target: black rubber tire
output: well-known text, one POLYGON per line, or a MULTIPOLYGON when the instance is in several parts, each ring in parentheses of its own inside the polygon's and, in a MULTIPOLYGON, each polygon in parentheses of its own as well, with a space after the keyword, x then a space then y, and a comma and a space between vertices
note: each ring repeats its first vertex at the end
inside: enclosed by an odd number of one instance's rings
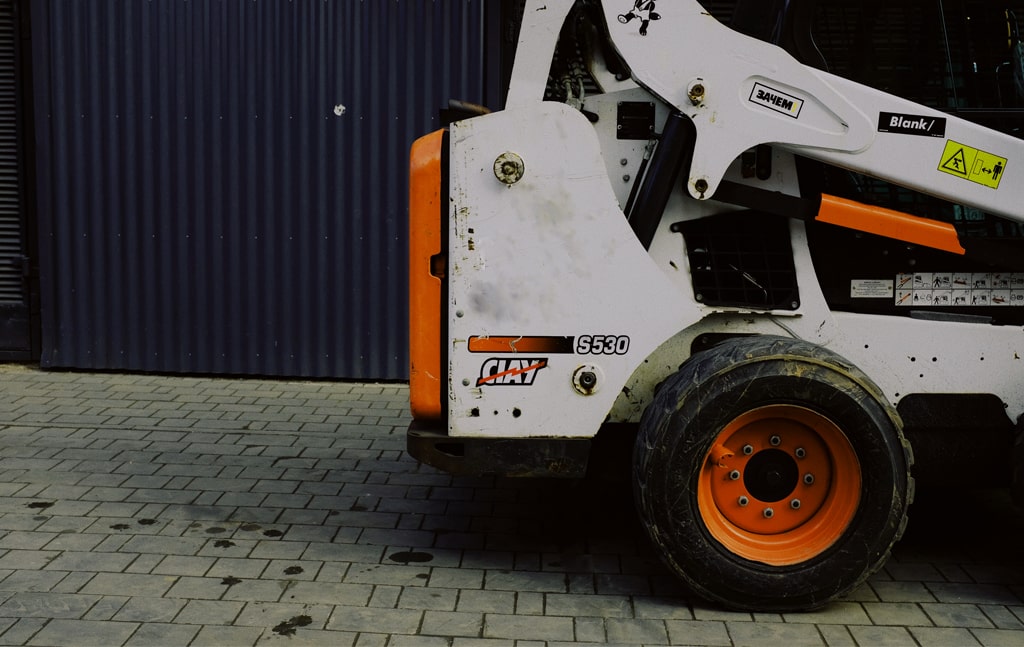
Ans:
POLYGON ((804 341, 779 336, 736 337, 695 355, 663 384, 642 418, 634 454, 634 491, 639 513, 651 539, 667 566, 698 594, 734 609, 781 612, 817 608, 851 591, 882 566, 905 528, 908 507, 913 497, 912 456, 897 413, 866 375, 831 351, 804 341), (739 415, 768 404, 792 404, 813 410, 835 422, 849 441, 860 465, 862 484, 860 499, 850 524, 831 546, 803 562, 775 567, 739 556, 714 538, 699 513, 696 492, 699 474, 712 442, 722 429, 739 415))

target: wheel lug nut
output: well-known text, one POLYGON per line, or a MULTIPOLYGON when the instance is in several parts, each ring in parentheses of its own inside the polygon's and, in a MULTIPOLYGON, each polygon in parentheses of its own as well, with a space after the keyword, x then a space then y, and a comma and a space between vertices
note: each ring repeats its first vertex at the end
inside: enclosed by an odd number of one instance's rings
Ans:
POLYGON ((790 507, 794 510, 798 510, 801 506, 801 501, 798 499, 793 499, 790 503, 790 507))
POLYGON ((809 473, 808 473, 804 475, 803 480, 806 485, 810 485, 814 483, 815 478, 813 474, 809 473))
POLYGON ((743 446, 742 451, 743 454, 748 456, 752 454, 754 450, 754 448, 749 444, 743 446))
POLYGON ((739 471, 738 470, 734 470, 729 473, 729 478, 734 481, 739 479, 741 475, 739 471))
POLYGON ((769 441, 772 446, 777 446, 781 444, 781 439, 778 435, 774 435, 770 437, 769 441))
POLYGON ((744 507, 748 505, 749 501, 749 499, 745 496, 740 496, 737 501, 739 506, 744 507))
POLYGON ((774 512, 772 508, 770 507, 764 509, 763 514, 763 515, 766 519, 770 519, 774 516, 774 512))
POLYGON ((806 452, 804 448, 800 447, 795 449, 795 454, 797 458, 803 458, 806 456, 806 452))

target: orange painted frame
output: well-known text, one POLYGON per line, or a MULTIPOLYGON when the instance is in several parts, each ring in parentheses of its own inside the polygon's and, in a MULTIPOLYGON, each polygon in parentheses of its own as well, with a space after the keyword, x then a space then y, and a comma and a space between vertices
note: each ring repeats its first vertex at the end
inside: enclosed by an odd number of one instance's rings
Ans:
POLYGON ((875 234, 961 255, 965 255, 965 250, 961 244, 955 228, 950 224, 880 207, 873 206, 834 196, 823 194, 818 214, 815 220, 869 233, 875 234))
POLYGON ((442 416, 441 397, 441 330, 442 280, 431 272, 431 258, 441 253, 443 236, 441 215, 444 130, 439 130, 415 140, 410 154, 409 221, 409 270, 410 274, 409 317, 410 351, 410 407, 414 419, 438 419, 442 416))

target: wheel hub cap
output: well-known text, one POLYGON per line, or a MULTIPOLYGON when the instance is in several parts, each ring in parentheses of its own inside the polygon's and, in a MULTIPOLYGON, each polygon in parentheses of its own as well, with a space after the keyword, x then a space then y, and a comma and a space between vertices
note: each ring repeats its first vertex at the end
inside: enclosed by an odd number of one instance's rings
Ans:
POLYGON ((799 479, 799 472, 795 458, 782 450, 772 448, 755 453, 747 463, 743 475, 743 483, 745 487, 755 499, 765 502, 774 502, 779 501, 791 494, 797 486, 799 479))
POLYGON ((725 426, 712 443, 699 479, 698 503, 702 517, 712 535, 730 550, 747 558, 772 564, 789 564, 818 553, 833 543, 850 523, 859 504, 861 477, 858 460, 848 440, 838 426, 819 413, 795 405, 769 405, 742 414, 725 426))

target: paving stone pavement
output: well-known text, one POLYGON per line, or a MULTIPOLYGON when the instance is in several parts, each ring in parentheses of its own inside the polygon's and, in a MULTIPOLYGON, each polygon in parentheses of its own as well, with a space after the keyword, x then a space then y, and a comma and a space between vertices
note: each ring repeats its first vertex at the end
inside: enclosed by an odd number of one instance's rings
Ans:
POLYGON ((327 645, 357 647, 553 647, 561 645, 874 646, 1023 646, 1024 635, 1024 515, 1011 507, 1005 492, 919 492, 907 535, 884 570, 845 599, 813 613, 755 614, 725 611, 684 592, 654 558, 632 513, 630 489, 624 483, 455 478, 417 464, 404 453, 407 391, 405 385, 53 372, 17 365, 0 366, 0 645, 327 645))

